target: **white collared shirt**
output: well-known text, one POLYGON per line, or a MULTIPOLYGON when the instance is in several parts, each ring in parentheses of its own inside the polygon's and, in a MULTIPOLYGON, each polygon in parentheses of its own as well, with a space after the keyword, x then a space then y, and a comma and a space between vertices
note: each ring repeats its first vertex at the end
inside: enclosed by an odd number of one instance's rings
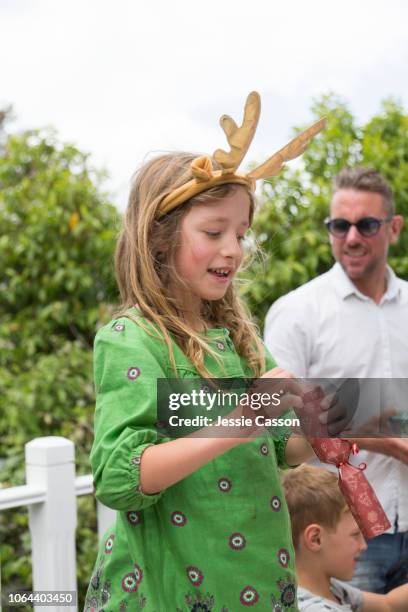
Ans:
MULTIPOLYGON (((284 296, 275 302, 268 312, 265 323, 265 343, 280 366, 290 370, 300 377, 315 378, 408 378, 408 282, 396 277, 391 268, 387 267, 387 288, 379 304, 361 293, 350 280, 337 262, 329 271, 284 296)), ((367 463, 366 475, 376 492, 392 525, 398 516, 398 531, 408 531, 408 466, 388 456, 361 450, 356 459, 367 463)))

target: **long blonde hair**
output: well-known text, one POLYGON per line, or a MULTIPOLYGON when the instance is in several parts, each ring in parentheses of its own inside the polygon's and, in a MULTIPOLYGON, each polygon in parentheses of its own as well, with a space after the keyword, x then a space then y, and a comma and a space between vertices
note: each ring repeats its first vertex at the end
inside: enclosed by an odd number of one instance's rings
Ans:
MULTIPOLYGON (((189 153, 169 153, 155 158, 146 163, 134 176, 127 209, 124 216, 123 226, 118 242, 115 257, 115 270, 121 297, 119 314, 123 315, 136 303, 146 319, 156 325, 146 328, 147 332, 161 334, 168 347, 171 362, 176 372, 172 338, 202 376, 210 375, 204 365, 204 358, 206 353, 218 358, 204 336, 189 326, 180 314, 183 310, 182 303, 171 294, 170 287, 180 287, 186 291, 188 289, 176 272, 175 257, 179 244, 179 231, 182 220, 193 205, 209 203, 227 196, 235 190, 244 187, 231 184, 220 185, 201 193, 157 220, 157 209, 163 198, 170 192, 192 179, 191 162, 198 155, 189 153)), ((205 322, 213 327, 225 327, 229 329, 231 338, 239 355, 245 358, 255 378, 260 376, 265 370, 264 349, 255 328, 232 283, 221 300, 202 302, 202 315, 205 322)), ((248 189, 251 204, 250 211, 251 222, 254 209, 254 196, 248 189)), ((214 169, 218 165, 213 161, 214 169)))

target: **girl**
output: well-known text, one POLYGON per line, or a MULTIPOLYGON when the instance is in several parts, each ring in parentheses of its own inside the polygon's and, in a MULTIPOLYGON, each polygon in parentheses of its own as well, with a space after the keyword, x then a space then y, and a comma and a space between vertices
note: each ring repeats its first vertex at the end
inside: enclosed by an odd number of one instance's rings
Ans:
MULTIPOLYGON (((188 153, 166 154, 150 161, 138 173, 133 184, 116 255, 116 272, 122 300, 121 314, 98 332, 95 344, 95 375, 97 398, 94 441, 91 457, 97 499, 118 511, 115 523, 103 538, 86 598, 85 610, 140 610, 160 612, 202 611, 233 612, 252 606, 260 610, 297 610, 290 521, 276 468, 296 464, 314 455, 306 440, 265 432, 255 438, 252 428, 243 429, 241 437, 218 437, 216 424, 207 437, 191 436, 172 440, 157 433, 156 380, 165 378, 234 377, 282 378, 292 376, 278 367, 262 345, 235 291, 233 280, 243 258, 243 240, 252 220, 254 209, 253 177, 237 175, 232 167, 226 172, 219 155, 198 158, 188 153)), ((243 413, 240 405, 234 413, 243 413)))

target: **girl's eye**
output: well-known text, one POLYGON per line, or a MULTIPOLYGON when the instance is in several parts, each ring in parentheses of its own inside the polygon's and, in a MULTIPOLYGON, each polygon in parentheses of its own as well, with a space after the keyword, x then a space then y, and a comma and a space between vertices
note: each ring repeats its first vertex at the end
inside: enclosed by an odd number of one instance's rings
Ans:
MULTIPOLYGON (((211 238, 216 238, 220 236, 222 232, 218 231, 205 231, 205 234, 211 238)), ((245 240, 246 236, 244 235, 237 235, 237 239, 239 242, 243 242, 245 240)))

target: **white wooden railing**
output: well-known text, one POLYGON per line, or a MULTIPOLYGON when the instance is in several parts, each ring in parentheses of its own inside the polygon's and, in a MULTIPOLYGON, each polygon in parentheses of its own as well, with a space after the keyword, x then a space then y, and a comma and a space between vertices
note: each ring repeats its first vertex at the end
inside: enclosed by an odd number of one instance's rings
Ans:
MULTIPOLYGON (((77 522, 76 497, 93 493, 93 483, 91 475, 75 477, 75 453, 74 444, 68 439, 61 437, 41 437, 31 441, 25 445, 26 477, 26 485, 0 489, 0 511, 28 505, 32 550, 32 563, 33 591, 77 591, 76 572, 75 534, 77 522)), ((116 512, 97 502, 97 517, 99 538, 114 521, 116 512)), ((34 607, 35 612, 61 612, 76 611, 78 606, 44 606, 38 605, 34 607)), ((1 593, 1 575, 0 577, 0 595, 1 593)))

